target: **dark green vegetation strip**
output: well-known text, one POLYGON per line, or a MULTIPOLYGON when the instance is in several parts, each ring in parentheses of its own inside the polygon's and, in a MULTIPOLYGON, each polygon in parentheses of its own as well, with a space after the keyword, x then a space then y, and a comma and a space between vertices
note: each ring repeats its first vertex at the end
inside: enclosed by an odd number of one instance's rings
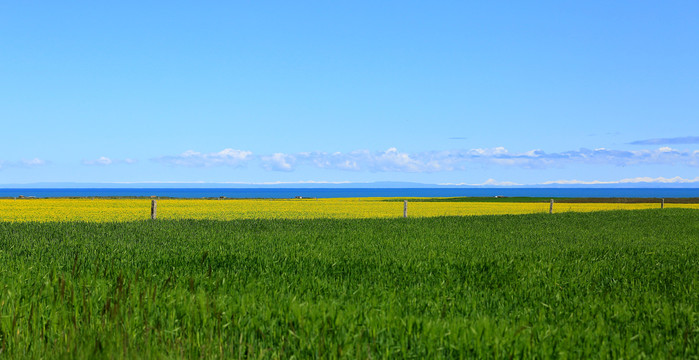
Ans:
POLYGON ((699 357, 699 211, 684 209, 469 217, 339 220, 158 221, 105 224, 76 222, 56 223, 0 223, 0 358, 203 358, 274 357, 425 358, 448 357, 503 358, 515 357, 630 358, 646 355, 655 358, 695 358, 699 357))
MULTIPOLYGON (((505 203, 518 202, 544 202, 548 203, 553 198, 533 197, 454 197, 438 198, 407 198, 411 202, 501 202, 505 203)), ((660 198, 557 198, 553 197, 554 201, 558 203, 659 203, 663 200, 660 198)), ((695 204, 699 203, 699 198, 664 198, 665 203, 684 204, 695 204)), ((406 198, 391 198, 382 201, 393 202, 403 202, 406 198)))

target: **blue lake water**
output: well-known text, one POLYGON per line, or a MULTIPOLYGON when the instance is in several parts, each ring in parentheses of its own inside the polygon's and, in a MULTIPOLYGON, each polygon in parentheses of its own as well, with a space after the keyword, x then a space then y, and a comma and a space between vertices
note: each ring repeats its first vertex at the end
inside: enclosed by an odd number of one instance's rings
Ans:
POLYGON ((223 196, 230 198, 293 198, 297 196, 324 198, 363 197, 453 197, 462 196, 487 197, 499 195, 504 196, 547 197, 633 197, 654 198, 699 197, 699 188, 47 188, 43 189, 35 188, 33 189, 0 189, 0 197, 34 196, 38 198, 63 197, 99 197, 130 196, 147 197, 152 196, 184 198, 218 197, 223 196))

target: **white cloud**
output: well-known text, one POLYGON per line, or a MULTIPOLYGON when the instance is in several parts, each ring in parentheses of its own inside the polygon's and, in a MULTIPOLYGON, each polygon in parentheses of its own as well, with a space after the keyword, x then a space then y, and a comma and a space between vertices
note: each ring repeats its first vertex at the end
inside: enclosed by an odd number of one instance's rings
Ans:
POLYGON ((242 165, 252 159, 252 152, 227 148, 219 152, 213 153, 202 153, 191 150, 186 151, 180 155, 170 156, 164 156, 157 158, 151 160, 172 165, 194 167, 229 166, 237 167, 242 165))
POLYGON ((536 168, 559 167, 571 164, 595 164, 624 166, 644 164, 671 164, 695 166, 699 165, 699 151, 678 150, 665 147, 655 150, 637 150, 631 151, 600 148, 592 150, 584 149, 555 153, 547 153, 541 150, 533 150, 521 153, 512 153, 503 148, 487 151, 480 149, 475 156, 473 150, 467 151, 454 151, 450 153, 453 158, 459 160, 454 162, 463 165, 471 162, 530 168, 536 168))
MULTIPOLYGON (((280 181, 258 182, 236 182, 235 184, 263 185, 279 185, 308 184, 331 184, 336 185, 345 184, 349 184, 354 183, 349 181, 325 181, 305 180, 300 181, 280 181)), ((229 183, 231 182, 226 182, 229 183)))
POLYGON ((458 183, 443 183, 438 185, 451 186, 513 186, 524 185, 519 183, 507 181, 498 181, 491 178, 482 183, 464 183, 466 182, 458 183))
POLYGON ((688 136, 686 137, 664 138, 660 138, 640 140, 634 141, 628 144, 639 145, 651 145, 674 144, 699 144, 699 136, 688 136))
POLYGON ((295 156, 281 153, 276 153, 271 156, 264 156, 261 158, 263 166, 264 167, 269 170, 286 171, 293 171, 293 165, 296 161, 295 156))
MULTIPOLYGON (((625 166, 656 164, 688 166, 699 166, 699 150, 680 150, 665 146, 657 149, 635 150, 618 150, 603 148, 574 150, 550 153, 537 149, 521 152, 511 152, 503 147, 465 149, 411 153, 403 152, 394 147, 381 151, 357 150, 349 152, 326 152, 274 153, 270 155, 253 156, 252 152, 227 148, 219 152, 209 153, 202 153, 190 150, 176 156, 163 156, 151 160, 177 166, 203 167, 220 166, 241 166, 256 159, 264 169, 272 171, 293 171, 302 165, 316 168, 352 171, 420 173, 467 170, 479 165, 541 169, 583 164, 625 166)), ((100 164, 110 160, 106 158, 100 158, 89 163, 100 164)), ((121 161, 129 163, 129 159, 121 161)))
POLYGON ((109 158, 103 156, 95 160, 84 160, 83 163, 85 165, 110 165, 114 162, 109 158))
POLYGON ((133 164, 137 162, 137 160, 128 158, 126 159, 113 159, 103 156, 102 156, 97 159, 91 160, 83 160, 82 163, 83 165, 92 166, 105 166, 119 164, 133 164))
POLYGON ((355 171, 390 172, 429 172, 441 170, 441 164, 428 158, 417 158, 421 154, 413 155, 403 152, 395 148, 390 148, 385 151, 379 152, 371 152, 367 150, 358 150, 346 153, 337 152, 333 153, 318 152, 300 153, 294 155, 276 154, 272 157, 264 157, 263 161, 267 162, 264 168, 288 171, 292 170, 295 163, 304 164, 323 169, 333 169, 355 171), (289 165, 281 168, 273 164, 293 158, 292 162, 284 161, 284 165, 289 165))
POLYGON ((364 159, 367 164, 367 167, 372 171, 387 172, 385 171, 402 172, 422 172, 439 170, 439 164, 431 161, 426 158, 419 158, 403 152, 399 152, 396 148, 391 148, 381 153, 367 153, 364 159))
POLYGON ((317 152, 290 154, 277 153, 272 156, 263 157, 263 167, 272 170, 292 171, 297 165, 307 165, 319 168, 358 171, 387 172, 430 172, 464 170, 475 164, 492 165, 507 167, 538 168, 561 167, 574 164, 589 164, 627 166, 645 164, 661 164, 699 166, 699 151, 680 150, 664 147, 654 150, 617 150, 602 148, 592 149, 582 149, 548 154, 539 148, 515 154, 502 147, 463 150, 439 151, 412 153, 404 153, 394 147, 382 152, 371 152, 367 150, 359 150, 346 153, 337 152, 333 153, 317 152))
POLYGON ((221 184, 252 185, 272 185, 295 184, 351 184, 351 181, 327 181, 305 180, 299 181, 279 181, 257 182, 242 182, 226 181, 220 182, 198 181, 126 181, 104 182, 111 184, 221 184))
POLYGON ((41 159, 37 158, 32 158, 34 159, 27 159, 29 160, 23 159, 18 163, 22 166, 32 167, 37 166, 42 166, 47 164, 47 162, 41 159))
POLYGON ((626 178, 618 180, 603 181, 599 180, 574 180, 576 179, 545 181, 545 182, 530 184, 524 184, 507 181, 498 181, 493 179, 489 179, 482 183, 442 183, 438 185, 451 186, 499 186, 554 185, 604 185, 627 184, 649 184, 653 183, 658 184, 688 184, 699 183, 699 177, 688 179, 677 176, 672 178, 658 177, 644 177, 626 178))
POLYGON ((38 167, 47 165, 50 163, 45 160, 37 158, 31 159, 24 159, 17 161, 4 161, 0 160, 0 169, 13 167, 26 168, 38 167))
POLYGON ((590 181, 580 180, 560 180, 543 182, 542 185, 551 185, 555 184, 570 185, 594 185, 617 184, 644 183, 660 183, 664 184, 691 183, 699 183, 699 177, 692 179, 686 179, 678 176, 672 178, 658 177, 654 178, 650 177, 643 177, 629 178, 613 181, 604 181, 594 180, 590 181))

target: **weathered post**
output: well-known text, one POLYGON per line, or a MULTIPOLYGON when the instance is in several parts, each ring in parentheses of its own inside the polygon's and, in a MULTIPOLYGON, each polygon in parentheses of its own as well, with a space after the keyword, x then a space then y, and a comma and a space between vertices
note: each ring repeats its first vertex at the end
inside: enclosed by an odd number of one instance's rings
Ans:
POLYGON ((154 220, 156 219, 157 215, 157 202, 156 200, 152 200, 151 203, 151 219, 154 220))
POLYGON ((404 202, 404 206, 403 217, 406 218, 407 218, 407 214, 408 202, 406 199, 404 202))
POLYGON ((664 207, 664 204, 665 202, 663 197, 661 200, 661 209, 665 208, 664 207))
POLYGON ((550 202, 549 213, 552 214, 553 210, 554 199, 550 199, 550 202))

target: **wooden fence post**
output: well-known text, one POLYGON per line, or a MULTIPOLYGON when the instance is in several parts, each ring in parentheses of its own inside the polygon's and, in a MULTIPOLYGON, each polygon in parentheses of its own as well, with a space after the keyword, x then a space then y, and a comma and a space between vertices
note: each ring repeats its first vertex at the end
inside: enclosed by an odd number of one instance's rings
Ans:
POLYGON ((157 215, 157 202, 156 200, 152 200, 151 203, 151 219, 154 220, 156 219, 157 215))
POLYGON ((550 202, 549 213, 552 214, 553 210, 554 199, 550 199, 550 202))
POLYGON ((404 206, 403 217, 406 218, 407 218, 407 214, 408 202, 406 199, 404 202, 404 206))
POLYGON ((664 207, 664 205, 665 201, 664 198, 662 199, 661 200, 661 209, 665 208, 664 207))

